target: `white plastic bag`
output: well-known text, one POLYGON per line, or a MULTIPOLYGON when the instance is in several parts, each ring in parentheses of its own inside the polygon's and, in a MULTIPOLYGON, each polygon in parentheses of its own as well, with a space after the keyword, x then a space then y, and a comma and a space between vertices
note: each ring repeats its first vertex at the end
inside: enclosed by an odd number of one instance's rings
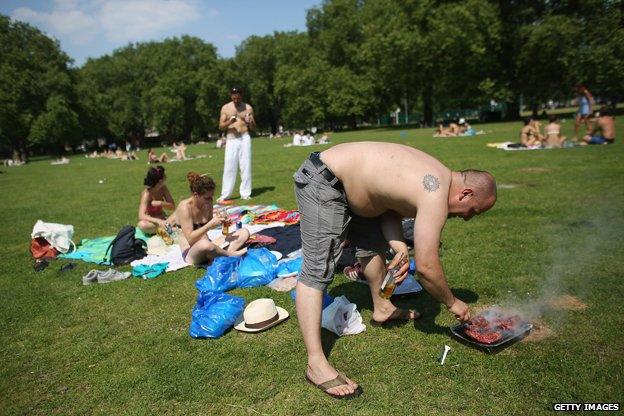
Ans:
POLYGON ((62 253, 67 253, 73 244, 75 250, 75 245, 72 240, 74 231, 73 225, 69 225, 53 223, 48 223, 38 220, 34 226, 31 236, 32 239, 39 237, 43 237, 57 250, 62 253))
POLYGON ((333 302, 324 309, 322 313, 322 327, 340 336, 345 335, 351 335, 360 333, 366 330, 366 326, 361 322, 363 321, 356 304, 352 303, 344 296, 340 296, 335 298, 333 302))

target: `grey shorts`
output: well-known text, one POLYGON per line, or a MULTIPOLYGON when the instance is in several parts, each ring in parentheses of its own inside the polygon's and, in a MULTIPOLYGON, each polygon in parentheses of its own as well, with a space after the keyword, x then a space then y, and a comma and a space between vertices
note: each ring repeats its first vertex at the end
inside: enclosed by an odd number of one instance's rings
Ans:
POLYGON ((303 263, 299 278, 306 286, 323 291, 332 281, 336 264, 342 252, 344 240, 348 240, 356 249, 356 257, 363 258, 385 253, 389 246, 382 233, 380 217, 372 218, 365 218, 354 215, 349 210, 344 190, 339 186, 337 190, 320 172, 327 169, 324 165, 318 168, 307 158, 294 175, 296 197, 300 214, 300 223, 303 257, 303 263))

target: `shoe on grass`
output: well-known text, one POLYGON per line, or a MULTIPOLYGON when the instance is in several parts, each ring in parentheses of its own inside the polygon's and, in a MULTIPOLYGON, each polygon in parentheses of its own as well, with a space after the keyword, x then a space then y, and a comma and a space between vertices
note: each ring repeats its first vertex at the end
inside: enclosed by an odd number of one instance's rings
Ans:
POLYGON ((82 277, 83 283, 83 285, 89 285, 95 283, 97 283, 98 271, 99 270, 90 270, 87 274, 82 277))
POLYGON ((132 274, 129 272, 120 272, 111 268, 106 271, 100 273, 98 277, 98 283, 107 283, 126 279, 132 274))
POLYGON ((95 283, 107 283, 126 279, 132 274, 129 272, 120 272, 111 268, 105 271, 99 270, 92 270, 87 273, 83 278, 83 284, 87 285, 95 283))

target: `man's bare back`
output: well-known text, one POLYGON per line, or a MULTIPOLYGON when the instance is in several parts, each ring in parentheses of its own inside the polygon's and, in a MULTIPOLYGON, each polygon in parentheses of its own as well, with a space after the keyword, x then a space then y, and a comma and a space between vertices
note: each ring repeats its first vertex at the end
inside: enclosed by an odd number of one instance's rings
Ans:
POLYGON ((614 139, 616 135, 615 131, 615 127, 614 118, 609 115, 601 115, 597 121, 598 127, 601 132, 603 137, 607 139, 614 139))
POLYGON ((426 153, 405 145, 377 142, 363 142, 361 143, 347 143, 335 146, 321 153, 322 160, 343 184, 350 209, 356 214, 365 217, 376 217, 387 211, 394 211, 405 217, 415 217, 419 204, 426 200, 428 204, 436 204, 443 211, 447 210, 449 186, 451 179, 451 171, 436 159, 426 153))

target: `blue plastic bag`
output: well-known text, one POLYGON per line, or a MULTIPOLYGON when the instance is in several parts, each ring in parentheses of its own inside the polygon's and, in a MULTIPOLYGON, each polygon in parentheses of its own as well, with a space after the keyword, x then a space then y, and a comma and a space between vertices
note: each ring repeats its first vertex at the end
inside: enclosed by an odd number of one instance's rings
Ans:
POLYGON ((274 254, 270 252, 266 247, 255 249, 249 249, 238 267, 238 287, 245 288, 265 285, 272 281, 276 276, 277 272, 277 259, 274 254))
POLYGON ((303 257, 297 257, 297 258, 286 260, 282 260, 278 263, 277 268, 276 274, 278 277, 287 275, 291 275, 293 273, 299 273, 302 267, 303 257))
POLYGON ((224 292, 236 287, 237 287, 237 275, 236 271, 239 266, 240 258, 236 257, 217 257, 208 268, 203 278, 196 281, 196 287, 201 292, 224 292))
POLYGON ((190 336, 194 338, 217 338, 223 335, 229 328, 233 326, 237 319, 244 310, 245 302, 243 298, 223 293, 207 292, 200 292, 198 296, 197 301, 192 313, 192 319, 189 330, 190 336))

